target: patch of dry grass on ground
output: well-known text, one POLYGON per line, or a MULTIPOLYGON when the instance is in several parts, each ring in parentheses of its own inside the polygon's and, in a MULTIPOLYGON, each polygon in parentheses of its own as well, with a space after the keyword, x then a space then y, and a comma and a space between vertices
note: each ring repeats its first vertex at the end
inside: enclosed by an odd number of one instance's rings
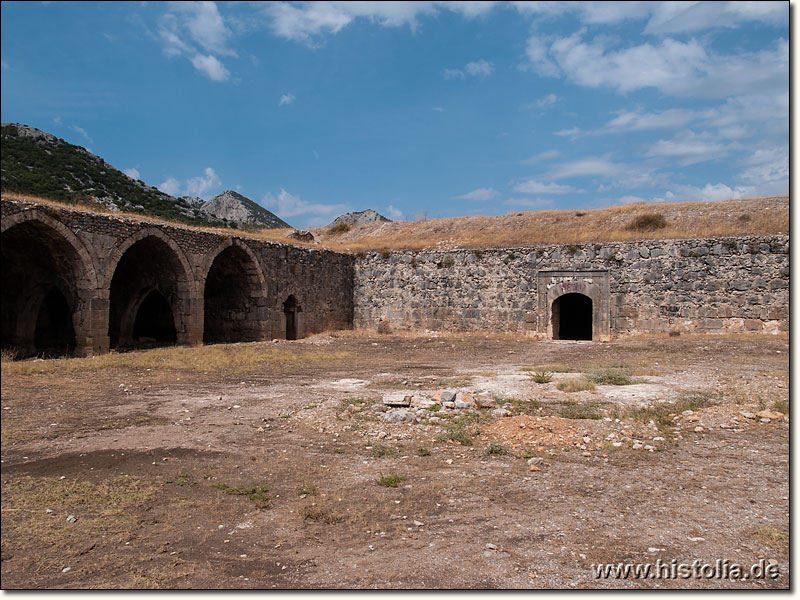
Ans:
POLYGON ((384 222, 353 226, 347 231, 322 228, 313 230, 315 242, 305 242, 287 237, 293 229, 263 229, 252 231, 183 225, 156 218, 126 213, 113 213, 98 206, 70 205, 42 198, 13 193, 3 193, 7 198, 78 211, 109 214, 115 217, 174 226, 225 235, 257 239, 305 247, 319 247, 346 252, 409 250, 440 247, 447 248, 470 248, 525 247, 542 244, 569 244, 646 239, 673 239, 789 233, 789 197, 733 199, 715 202, 693 202, 654 204, 641 203, 588 210, 553 210, 533 212, 516 212, 498 216, 471 216, 425 220, 414 222, 384 222))
POLYGON ((255 343, 225 344, 196 347, 179 346, 123 353, 110 353, 84 358, 67 358, 43 360, 37 359, 21 361, 11 361, 4 357, 0 364, 2 375, 64 374, 89 370, 98 370, 121 367, 185 371, 203 373, 223 371, 229 373, 239 373, 249 371, 265 365, 322 365, 349 358, 350 354, 342 351, 334 352, 319 350, 292 351, 273 348, 270 343, 257 342, 255 343))

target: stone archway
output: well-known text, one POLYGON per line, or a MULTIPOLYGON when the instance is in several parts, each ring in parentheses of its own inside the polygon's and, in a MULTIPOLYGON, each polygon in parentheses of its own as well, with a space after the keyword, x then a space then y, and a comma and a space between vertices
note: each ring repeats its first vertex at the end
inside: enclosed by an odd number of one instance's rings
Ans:
POLYGON ((3 274, 2 299, 2 347, 14 349, 20 357, 38 354, 53 355, 88 354, 92 352, 91 303, 96 286, 91 258, 79 240, 61 224, 48 217, 28 213, 3 223, 2 246, 2 270, 3 274))
POLYGON ((206 274, 204 288, 204 343, 225 343, 263 340, 266 315, 264 280, 258 262, 250 249, 243 245, 232 241, 215 254, 206 274))
POLYGON ((123 349, 189 342, 188 333, 191 317, 192 288, 188 270, 185 266, 185 261, 161 235, 143 235, 127 247, 117 260, 109 286, 109 324, 108 333, 111 347, 123 349))
POLYGON ((610 291, 609 272, 597 270, 588 271, 541 271, 537 272, 538 320, 538 332, 550 339, 573 339, 606 340, 610 339, 610 291))
POLYGON ((593 332, 593 309, 591 297, 578 293, 568 293, 560 296, 553 301, 551 309, 552 340, 592 340, 593 332))

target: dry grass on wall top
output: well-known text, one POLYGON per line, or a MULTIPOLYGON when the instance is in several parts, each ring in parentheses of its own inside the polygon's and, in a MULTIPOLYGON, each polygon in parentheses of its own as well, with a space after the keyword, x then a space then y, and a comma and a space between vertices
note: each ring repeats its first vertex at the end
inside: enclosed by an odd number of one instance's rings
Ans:
POLYGON ((523 247, 540 244, 561 244, 648 239, 672 239, 789 233, 789 197, 775 197, 719 201, 714 203, 694 202, 667 204, 637 204, 582 211, 569 210, 514 213, 498 216, 476 216, 409 222, 378 223, 358 226, 334 239, 318 233, 323 244, 331 249, 355 252, 391 249, 523 247))
MULTIPOLYGON (((589 210, 553 210, 533 212, 517 212, 499 216, 473 216, 405 222, 384 222, 337 228, 328 227, 312 230, 316 239, 311 243, 287 237, 293 229, 264 229, 252 231, 190 226, 127 213, 109 213, 115 217, 169 225, 239 237, 256 239, 297 246, 322 248, 345 252, 385 251, 427 249, 522 247, 544 244, 569 244, 647 239, 678 239, 750 235, 789 234, 789 196, 763 198, 734 199, 715 202, 689 202, 666 204, 634 204, 589 210)), ((87 212, 104 212, 89 208, 63 204, 50 200, 5 192, 3 197, 87 212)))

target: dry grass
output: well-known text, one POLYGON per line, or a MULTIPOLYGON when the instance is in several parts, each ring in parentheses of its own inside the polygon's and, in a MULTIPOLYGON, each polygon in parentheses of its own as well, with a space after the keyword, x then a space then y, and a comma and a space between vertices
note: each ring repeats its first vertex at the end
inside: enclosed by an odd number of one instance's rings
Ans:
POLYGON ((596 387, 594 383, 585 379, 571 379, 557 384, 557 389, 569 393, 584 391, 594 391, 596 387))
POLYGON ((45 198, 12 192, 3 191, 2 197, 6 199, 43 205, 65 210, 93 214, 103 214, 134 222, 144 222, 213 233, 223 236, 229 236, 279 242, 288 245, 310 247, 316 246, 313 242, 307 242, 288 237, 294 228, 268 229, 261 229, 250 231, 221 227, 206 227, 193 225, 161 218, 124 212, 113 212, 103 205, 68 204, 45 198))
POLYGON ((335 250, 357 252, 405 249, 409 250, 435 247, 456 248, 524 247, 539 244, 560 244, 647 239, 667 239, 678 238, 789 233, 789 197, 773 197, 729 200, 711 203, 693 202, 666 204, 635 204, 583 211, 579 214, 571 210, 510 213, 502 216, 473 216, 410 222, 377 223, 355 226, 348 232, 329 237, 323 229, 313 232, 322 245, 335 250), (630 227, 640 217, 653 213, 655 205, 664 219, 664 226, 656 229, 630 227))
POLYGON ((320 247, 347 252, 377 251, 387 253, 391 250, 434 248, 466 248, 525 247, 540 244, 564 244, 628 240, 775 234, 789 232, 789 197, 734 199, 710 203, 694 202, 663 204, 634 204, 582 211, 560 210, 509 213, 501 216, 474 216, 406 222, 384 222, 353 226, 347 232, 342 228, 324 228, 313 230, 315 242, 305 242, 287 237, 293 229, 265 229, 249 232, 232 229, 190 226, 161 219, 125 213, 109 213, 98 208, 65 204, 43 198, 5 192, 2 197, 75 211, 112 214, 117 218, 162 224, 231 236, 256 239, 306 247, 320 247), (656 229, 631 226, 655 211, 664 218, 664 226, 656 229))
POLYGON ((788 531, 779 529, 774 527, 764 526, 757 531, 755 535, 756 539, 766 546, 776 550, 779 550, 785 553, 789 551, 789 541, 790 539, 788 531))
POLYGON ((326 364, 351 357, 348 352, 310 351, 296 352, 274 348, 269 343, 257 342, 255 343, 224 344, 196 347, 180 346, 124 353, 111 353, 84 358, 37 359, 21 361, 0 360, 0 369, 3 376, 10 375, 62 374, 121 367, 149 369, 163 371, 188 371, 202 373, 221 371, 232 373, 241 373, 265 366, 308 364, 326 364))

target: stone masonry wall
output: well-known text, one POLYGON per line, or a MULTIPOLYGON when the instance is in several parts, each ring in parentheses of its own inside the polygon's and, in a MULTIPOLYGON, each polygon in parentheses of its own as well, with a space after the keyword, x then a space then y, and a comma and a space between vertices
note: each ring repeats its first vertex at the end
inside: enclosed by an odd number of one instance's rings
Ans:
MULTIPOLYGON (((74 265, 80 281, 60 283, 78 290, 64 295, 77 298, 72 306, 77 342, 77 354, 108 351, 109 303, 111 282, 120 259, 131 246, 140 240, 157 240, 152 246, 180 263, 175 305, 178 343, 200 343, 203 339, 203 299, 205 279, 216 256, 232 244, 238 245, 255 265, 260 289, 251 291, 259 304, 254 314, 260 315, 262 339, 283 338, 286 331, 283 304, 291 294, 295 297, 300 308, 297 323, 299 337, 327 330, 352 328, 353 256, 319 249, 297 247, 246 237, 138 220, 129 216, 91 213, 3 198, 1 202, 4 261, 7 255, 25 259, 25 250, 15 252, 10 244, 31 238, 31 248, 49 246, 55 260, 74 265)), ((163 267, 154 255, 153 269, 163 267)))
POLYGON ((553 337, 549 311, 556 296, 573 291, 591 296, 595 302, 595 340, 640 332, 682 332, 789 331, 789 239, 787 235, 769 236, 595 243, 574 245, 551 245, 520 249, 428 251, 368 254, 356 261, 354 293, 354 327, 359 328, 515 332, 543 338, 553 337))
POLYGON ((3 344, 32 344, 37 311, 47 290, 56 286, 63 296, 74 327, 76 354, 108 351, 111 326, 119 341, 131 335, 130 324, 140 302, 127 296, 156 287, 170 303, 179 344, 203 342, 205 283, 213 264, 229 265, 215 276, 215 294, 239 294, 240 301, 230 303, 248 334, 258 339, 283 338, 288 333, 284 302, 295 297, 297 338, 326 330, 355 328, 512 332, 547 339, 554 338, 568 311, 591 310, 592 340, 645 332, 688 332, 789 331, 789 235, 552 245, 512 249, 385 252, 355 256, 270 242, 248 237, 142 221, 126 216, 91 213, 3 198, 2 204, 4 283, 3 300, 3 344), (112 281, 124 256, 137 256, 127 264, 131 285, 118 286, 120 297, 112 303, 112 281), (590 309, 573 307, 588 305, 568 302, 566 296, 591 298, 590 309), (245 266, 240 269, 230 263, 232 255, 245 266))

